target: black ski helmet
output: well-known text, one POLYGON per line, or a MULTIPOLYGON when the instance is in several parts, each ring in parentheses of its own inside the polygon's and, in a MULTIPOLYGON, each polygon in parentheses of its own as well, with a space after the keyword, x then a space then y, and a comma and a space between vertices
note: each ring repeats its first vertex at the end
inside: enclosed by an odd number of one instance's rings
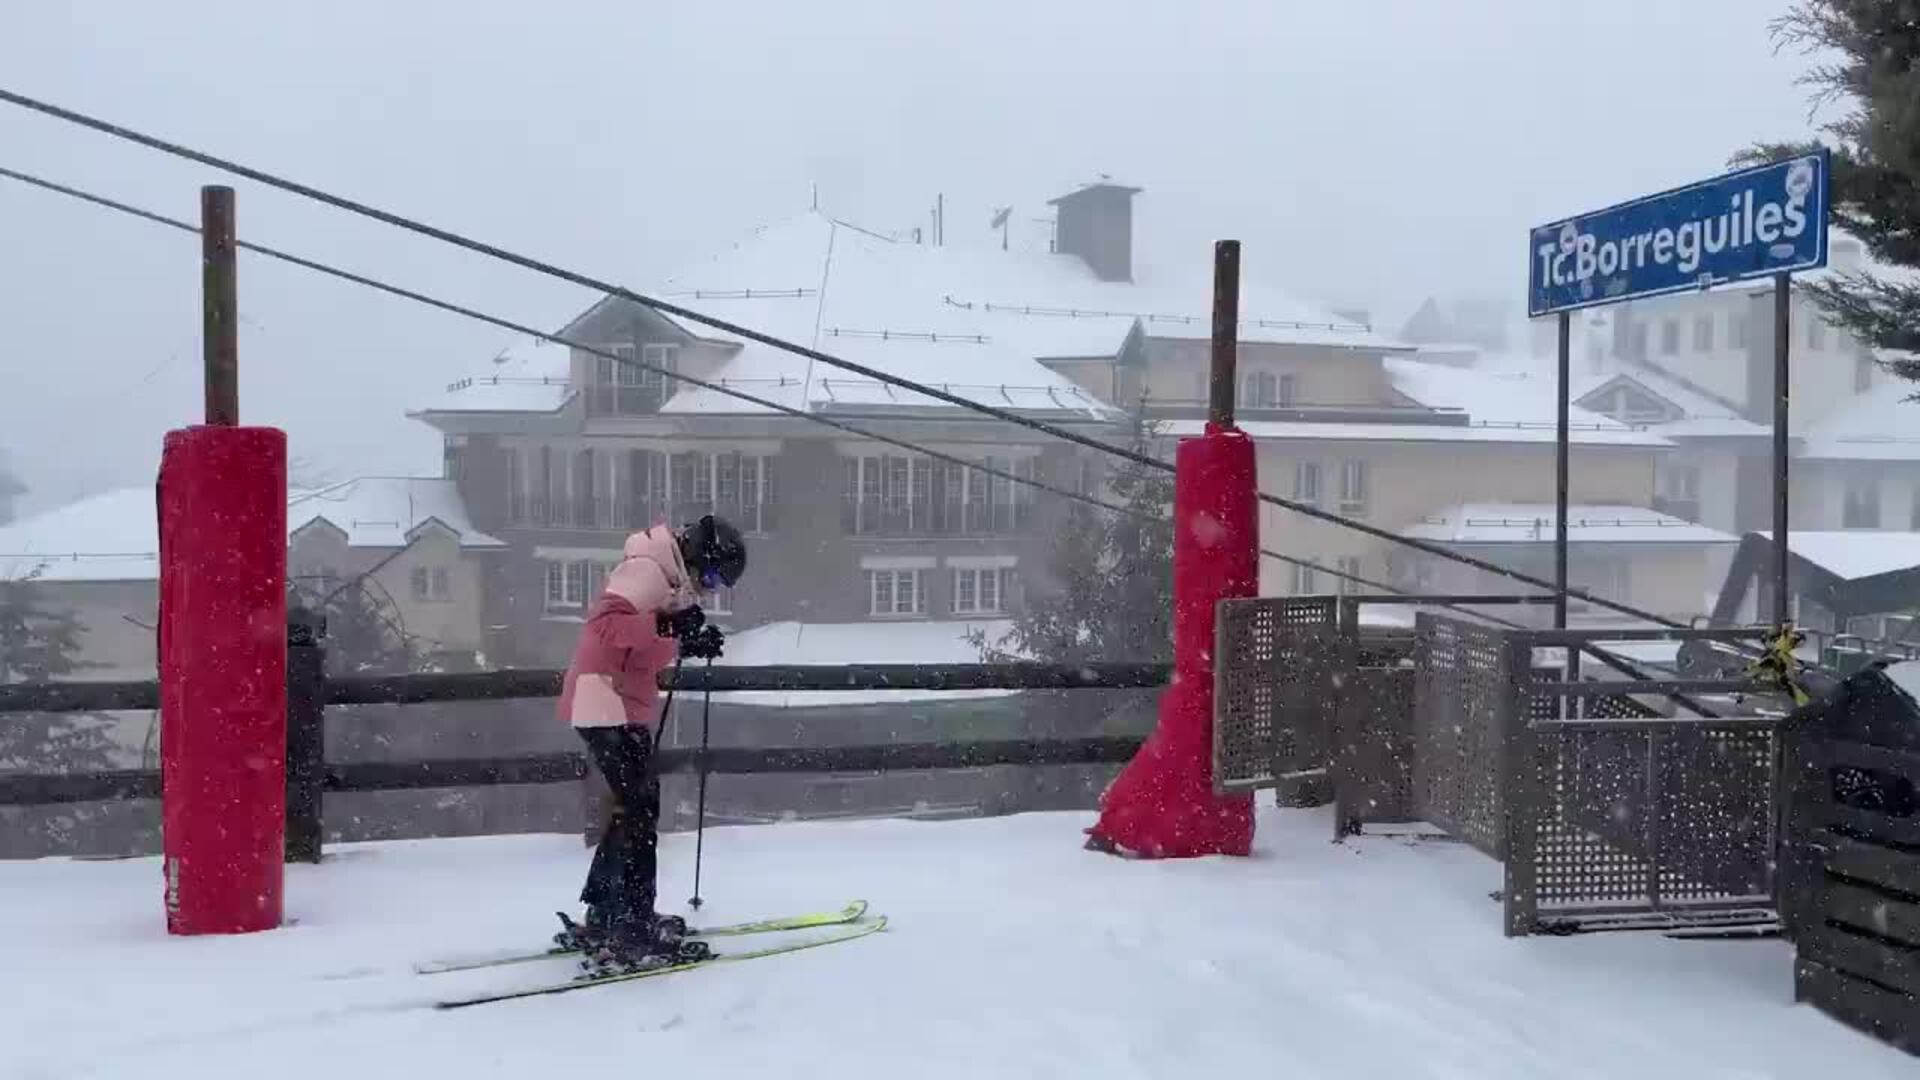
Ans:
POLYGON ((712 515, 704 515, 696 522, 683 527, 678 538, 681 554, 689 572, 702 588, 710 591, 721 586, 733 587, 744 573, 747 562, 747 550, 744 538, 735 526, 712 515))

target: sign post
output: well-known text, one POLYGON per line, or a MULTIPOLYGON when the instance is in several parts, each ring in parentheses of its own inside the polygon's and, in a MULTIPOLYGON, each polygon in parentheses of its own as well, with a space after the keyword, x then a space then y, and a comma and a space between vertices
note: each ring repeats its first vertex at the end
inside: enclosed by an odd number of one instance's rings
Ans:
POLYGON ((1773 533, 1776 547, 1774 619, 1783 628, 1788 619, 1788 373, 1791 273, 1824 266, 1827 260, 1830 154, 1824 151, 1738 171, 1534 228, 1529 234, 1528 316, 1559 315, 1557 471, 1555 553, 1556 623, 1564 627, 1567 582, 1569 315, 1574 310, 1770 277, 1775 281, 1773 443, 1773 533))

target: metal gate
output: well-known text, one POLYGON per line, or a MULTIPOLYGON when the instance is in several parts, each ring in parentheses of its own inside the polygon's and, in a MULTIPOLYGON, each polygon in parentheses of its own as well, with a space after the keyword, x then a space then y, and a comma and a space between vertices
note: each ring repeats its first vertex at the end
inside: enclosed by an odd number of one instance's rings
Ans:
POLYGON ((1253 791, 1276 786, 1282 776, 1326 766, 1333 705, 1330 677, 1337 649, 1337 598, 1328 596, 1224 600, 1216 606, 1213 773, 1215 790, 1221 794, 1253 791))

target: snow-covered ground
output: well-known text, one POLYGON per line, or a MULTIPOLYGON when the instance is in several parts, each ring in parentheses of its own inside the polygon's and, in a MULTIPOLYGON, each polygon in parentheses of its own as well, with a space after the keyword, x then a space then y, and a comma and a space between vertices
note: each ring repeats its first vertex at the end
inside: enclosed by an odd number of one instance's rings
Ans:
MULTIPOLYGON (((414 961, 541 941, 575 891, 588 856, 575 837, 525 836, 340 846, 323 865, 289 870, 289 928, 237 938, 168 939, 163 930, 157 861, 0 863, 0 1074, 9 1077, 483 1078, 698 1077, 964 1078, 1225 1076, 1550 1078, 1913 1077, 1915 1062, 1791 1001, 1791 949, 1781 942, 1681 942, 1657 936, 1508 940, 1500 935, 1497 865, 1458 845, 1381 838, 1333 846, 1324 813, 1263 809, 1252 859, 1130 863, 1080 850, 1085 814, 1044 814, 957 822, 861 821, 720 829, 708 835, 704 917, 715 922, 831 906, 861 895, 892 920, 885 933, 828 949, 451 1013, 421 1008, 438 994, 529 981, 541 966, 421 977, 414 961)), ((693 838, 664 840, 665 896, 687 895, 693 838)))

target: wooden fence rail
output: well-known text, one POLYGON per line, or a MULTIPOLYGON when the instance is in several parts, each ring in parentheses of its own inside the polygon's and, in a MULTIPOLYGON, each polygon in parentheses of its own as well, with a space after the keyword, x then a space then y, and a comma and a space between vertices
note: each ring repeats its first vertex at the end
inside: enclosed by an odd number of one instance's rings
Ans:
MULTIPOLYGON (((562 671, 537 669, 328 678, 323 650, 311 628, 295 621, 289 631, 287 754, 287 854, 290 861, 318 861, 321 848, 321 801, 325 792, 358 792, 577 781, 588 775, 584 755, 573 753, 387 762, 326 763, 322 752, 326 706, 476 701, 555 697, 561 689, 562 671)), ((1030 690, 1143 689, 1166 685, 1171 665, 1155 663, 1095 664, 996 663, 805 666, 694 666, 662 673, 659 686, 682 693, 763 691, 798 692, 882 690, 1030 690)), ((1127 761, 1141 744, 1138 738, 1101 736, 816 747, 729 747, 663 750, 657 758, 662 772, 692 772, 704 762, 711 773, 739 774, 955 769, 1002 765, 1112 764, 1127 761)), ((0 807, 159 798, 162 784, 159 770, 111 770, 85 773, 0 773, 0 807)), ((0 685, 0 725, 10 713, 61 713, 153 710, 159 708, 159 686, 152 681, 0 685)))

